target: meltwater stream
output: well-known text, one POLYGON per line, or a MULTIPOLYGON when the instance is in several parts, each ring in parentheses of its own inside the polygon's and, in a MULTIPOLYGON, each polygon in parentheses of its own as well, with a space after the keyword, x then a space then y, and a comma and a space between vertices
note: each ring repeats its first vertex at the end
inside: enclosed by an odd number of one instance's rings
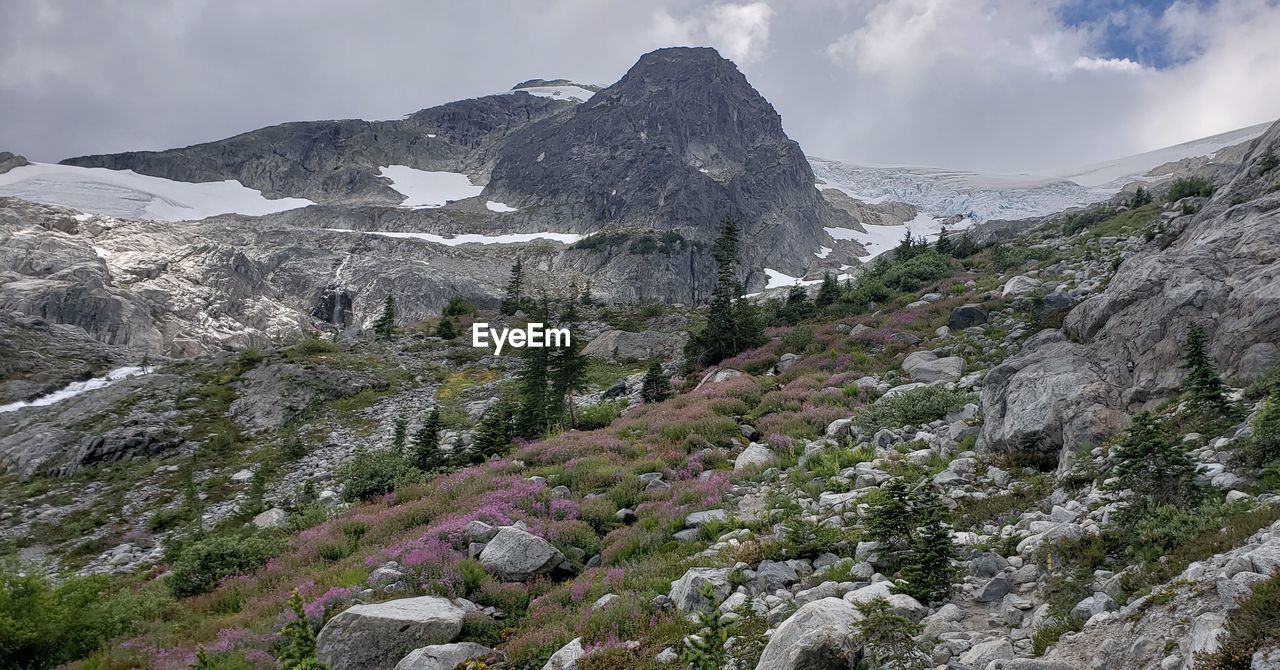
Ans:
POLYGON ((0 406, 0 413, 16 411, 25 407, 42 406, 47 406, 91 390, 103 388, 123 379, 145 373, 142 367, 122 367, 112 370, 101 377, 94 378, 84 381, 71 383, 64 388, 29 401, 20 401, 0 406))

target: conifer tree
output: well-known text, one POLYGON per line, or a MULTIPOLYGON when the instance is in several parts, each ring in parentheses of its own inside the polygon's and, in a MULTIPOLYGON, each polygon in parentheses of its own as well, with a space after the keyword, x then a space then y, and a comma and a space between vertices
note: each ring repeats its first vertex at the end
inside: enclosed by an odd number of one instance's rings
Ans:
POLYGON ((656 403, 667 399, 670 394, 670 385, 660 362, 656 359, 650 362, 642 382, 641 397, 644 403, 656 403))
POLYGON ((938 240, 935 244, 935 250, 946 255, 951 255, 954 249, 954 243, 948 236, 948 232, 945 226, 941 226, 939 232, 938 240))
POLYGON ((838 281, 835 276, 828 272, 824 272, 823 279, 817 295, 815 299, 815 305, 820 309, 824 309, 835 303, 839 299, 840 293, 840 289, 838 281))
POLYGON ((688 366, 712 365, 765 342, 762 325, 756 316, 754 307, 741 297, 742 287, 736 276, 737 265, 739 226, 734 218, 727 216, 722 220, 721 233, 712 250, 712 255, 717 265, 717 278, 708 310, 706 323, 700 331, 691 334, 685 351, 688 366))
MULTIPOLYGON (((552 402, 550 385, 551 381, 551 370, 550 349, 546 347, 528 347, 523 350, 521 367, 517 373, 519 385, 519 405, 515 419, 515 435, 530 440, 538 438, 545 433, 559 409, 556 403, 552 402)), ((545 296, 533 309, 530 318, 531 322, 546 322, 549 309, 545 296)))
POLYGON ((550 352, 550 399, 553 404, 551 423, 557 423, 567 413, 570 426, 576 426, 573 398, 574 392, 581 389, 586 369, 586 360, 581 353, 582 346, 572 335, 577 326, 578 320, 577 304, 571 293, 563 306, 557 326, 566 330, 571 334, 568 343, 562 342, 550 352))
POLYGON ((884 483, 880 488, 882 495, 876 498, 869 504, 863 524, 868 536, 891 554, 884 558, 891 559, 909 548, 914 528, 911 493, 905 481, 898 476, 884 483))
POLYGON ((1196 323, 1191 323, 1187 330, 1187 339, 1182 367, 1188 371, 1188 375, 1183 385, 1183 390, 1188 396, 1187 400, 1191 410, 1199 415, 1219 417, 1231 415, 1231 406, 1227 399, 1225 387, 1206 351, 1207 337, 1202 327, 1196 323))
MULTIPOLYGON (((689 670, 721 670, 726 663, 725 643, 728 637, 727 628, 721 618, 721 614, 713 605, 709 612, 699 612, 695 614, 695 627, 698 632, 693 636, 687 637, 681 659, 689 670)), ((715 603, 714 587, 708 582, 703 587, 701 595, 707 602, 715 603)))
POLYGON ((445 466, 445 459, 440 449, 439 438, 439 433, 441 426, 441 419, 439 409, 433 408, 413 436, 411 447, 411 453, 412 463, 420 470, 424 472, 432 472, 445 466))
POLYGON ((280 670, 324 670, 328 667, 317 660, 316 636, 305 614, 300 594, 296 590, 287 603, 295 618, 285 624, 280 631, 282 649, 278 658, 280 670))
POLYGON ((403 416, 399 416, 394 420, 392 441, 390 446, 393 452, 397 454, 403 454, 406 445, 407 437, 407 419, 403 416))
POLYGON ((381 314, 373 325, 373 331, 376 337, 381 340, 391 340, 394 335, 396 312, 394 295, 388 294, 385 298, 381 314))
POLYGON ((807 292, 801 285, 797 284, 792 286, 788 293, 786 301, 778 315, 782 322, 789 325, 793 325, 813 316, 815 312, 815 306, 809 299, 807 292))
POLYGON ((858 640, 862 643, 862 660, 855 665, 855 659, 841 659, 850 667, 884 670, 924 670, 933 666, 931 659, 916 639, 923 629, 909 619, 893 611, 888 600, 882 597, 878 597, 868 602, 856 606, 863 617, 856 624, 858 640))
POLYGON ((455 459, 456 465, 467 465, 481 462, 491 456, 500 455, 507 451, 515 434, 514 423, 515 410, 511 404, 505 401, 501 401, 484 413, 475 428, 470 449, 459 450, 455 459))
POLYGON ((1150 193, 1143 187, 1139 186, 1136 190, 1131 198, 1130 206, 1135 209, 1143 206, 1151 202, 1152 200, 1150 193))
POLYGON ((513 315, 524 306, 523 286, 524 281, 521 257, 517 256, 512 268, 505 295, 500 307, 501 314, 513 315))
POLYGON ((457 330, 450 318, 444 318, 437 324, 436 333, 437 337, 446 340, 454 340, 458 335, 457 330))
POLYGON ((902 582, 898 588, 925 605, 945 600, 951 590, 956 556, 952 535, 952 530, 938 496, 931 486, 926 484, 916 497, 913 507, 913 533, 908 554, 902 569, 902 582))
POLYGON ((1114 458, 1116 462, 1113 472, 1118 489, 1130 489, 1143 500, 1159 505, 1180 505, 1194 501, 1198 492, 1194 479, 1197 467, 1179 440, 1173 437, 1160 420, 1145 412, 1135 417, 1123 440, 1115 449, 1114 458))

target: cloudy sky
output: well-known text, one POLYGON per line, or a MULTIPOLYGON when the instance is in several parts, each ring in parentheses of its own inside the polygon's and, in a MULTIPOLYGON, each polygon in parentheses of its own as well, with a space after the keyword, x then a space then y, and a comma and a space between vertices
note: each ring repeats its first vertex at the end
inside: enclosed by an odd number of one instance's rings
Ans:
POLYGON ((531 77, 564 77, 602 85, 617 80, 642 52, 668 45, 711 45, 733 60, 782 114, 786 130, 812 155, 869 163, 898 163, 1009 171, 1082 165, 1280 118, 1280 0, 778 0, 732 1, 478 0, 474 2, 407 0, 97 0, 4 0, 0 5, 0 148, 45 161, 89 153, 182 146, 284 121, 331 118, 386 119, 451 100, 491 93, 531 77))

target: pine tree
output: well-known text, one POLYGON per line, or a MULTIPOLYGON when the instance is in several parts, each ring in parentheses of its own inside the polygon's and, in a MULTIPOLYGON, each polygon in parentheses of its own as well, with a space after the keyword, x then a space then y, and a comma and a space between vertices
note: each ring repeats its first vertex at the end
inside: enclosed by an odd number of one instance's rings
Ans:
POLYGON ((855 666, 856 659, 842 659, 841 667, 854 667, 881 670, 924 670, 933 666, 930 656, 916 639, 922 631, 922 627, 905 617, 894 612, 886 598, 880 597, 856 606, 864 617, 856 623, 857 638, 862 644, 862 661, 855 666))
POLYGON ((282 649, 278 657, 280 670, 323 670, 327 667, 316 659, 317 652, 316 637, 303 609, 302 598, 296 590, 289 599, 288 604, 294 615, 294 619, 285 624, 280 631, 282 649))
POLYGON ((815 314, 815 306, 809 299, 807 292, 801 285, 797 284, 790 288, 786 301, 778 315, 780 321, 785 324, 794 325, 815 314))
POLYGON ((583 383, 587 362, 581 353, 582 345, 571 335, 577 327, 578 317, 577 305, 571 294, 562 308, 559 322, 557 326, 570 332, 569 341, 552 350, 550 356, 550 400, 552 404, 551 423, 560 422, 567 413, 569 426, 576 426, 577 422, 574 410, 573 397, 575 391, 580 390, 583 383))
MULTIPOLYGON (((726 663, 725 644, 728 637, 727 628, 721 619, 721 613, 713 605, 709 612, 696 612, 695 617, 695 628, 698 632, 692 636, 686 637, 681 659, 689 670, 721 670, 726 663)), ((715 604, 715 596, 713 586, 709 582, 704 585, 701 595, 707 602, 715 604)))
POLYGON ((839 299, 840 293, 840 289, 838 281, 835 276, 828 272, 824 272, 823 279, 814 303, 818 309, 824 309, 835 303, 839 299))
POLYGON ((394 335, 396 312, 394 295, 388 294, 385 299, 381 315, 378 318, 373 325, 373 331, 376 337, 381 340, 391 340, 394 335))
POLYGON ((1180 442, 1166 428, 1160 420, 1145 412, 1135 417, 1123 440, 1114 450, 1115 466, 1113 472, 1118 489, 1130 489, 1142 499, 1158 505, 1181 505, 1194 501, 1199 491, 1194 480, 1197 467, 1180 442))
POLYGON ((436 333, 437 337, 446 340, 454 340, 458 335, 457 330, 450 318, 444 318, 437 324, 436 333))
POLYGON ((1207 337, 1202 327, 1196 323, 1188 325, 1183 366, 1189 372, 1183 386, 1191 411, 1205 417, 1216 417, 1231 416, 1232 408, 1227 398, 1225 387, 1206 351, 1207 337))
POLYGON ((911 493, 905 481, 897 476, 884 483, 880 488, 881 495, 873 500, 869 504, 863 524, 869 538, 881 545, 888 553, 884 558, 893 561, 895 557, 909 548, 914 528, 911 493))
MULTIPOLYGON (((550 349, 546 347, 528 347, 523 350, 521 367, 516 374, 519 384, 519 406, 515 419, 515 435, 530 440, 540 437, 546 432, 552 420, 558 412, 558 407, 552 402, 550 385, 551 379, 550 349)), ((545 296, 532 310, 530 321, 546 323, 549 309, 545 296)))
POLYGON ((754 307, 741 297, 742 287, 736 276, 739 228, 735 219, 727 216, 722 220, 721 233, 712 250, 712 255, 717 265, 717 276, 705 324, 698 332, 692 333, 685 350, 687 363, 691 367, 698 365, 712 365, 765 342, 763 327, 755 313, 754 307))
POLYGON ((523 288, 524 283, 523 270, 521 259, 518 255, 512 267, 505 295, 500 307, 501 314, 513 315, 524 306, 523 288))
POLYGON ((393 452, 397 454, 403 454, 405 449, 407 438, 407 419, 403 416, 398 416, 395 420, 393 426, 393 434, 390 447, 393 452))
POLYGON ((515 410, 509 402, 501 401, 484 413, 473 432, 472 443, 469 449, 458 451, 454 460, 456 465, 465 465, 481 462, 491 456, 501 455, 507 451, 516 432, 514 424, 515 410))
POLYGON ((439 409, 435 407, 427 416, 418 430, 414 433, 411 446, 411 455, 412 463, 420 470, 424 472, 430 472, 443 468, 445 464, 445 458, 441 451, 439 441, 439 433, 441 426, 441 419, 439 409))
POLYGON ((926 484, 913 503, 913 535, 902 572, 902 582, 898 589, 925 604, 944 601, 951 591, 956 555, 951 529, 940 501, 932 487, 926 484))
POLYGON ((1131 198, 1130 206, 1135 209, 1143 206, 1151 202, 1152 198, 1149 191, 1148 191, 1143 187, 1139 186, 1136 190, 1131 198))
POLYGON ((670 394, 670 386, 661 364, 658 360, 652 360, 649 365, 643 380, 641 392, 641 397, 644 403, 656 403, 667 399, 670 394))
POLYGON ((941 226, 939 232, 938 239, 934 247, 937 252, 947 255, 950 255, 954 249, 953 241, 948 237, 948 232, 945 226, 941 226))

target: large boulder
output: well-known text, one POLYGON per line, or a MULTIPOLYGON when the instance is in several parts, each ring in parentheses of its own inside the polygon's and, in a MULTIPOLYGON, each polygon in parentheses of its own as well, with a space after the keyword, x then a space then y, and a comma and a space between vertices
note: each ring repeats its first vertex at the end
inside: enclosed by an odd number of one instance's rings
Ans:
POLYGON ((491 574, 503 581, 524 581, 550 573, 565 560, 565 556, 547 541, 520 528, 513 526, 506 526, 500 528, 495 536, 485 546, 478 558, 481 565, 491 574))
POLYGON ((941 358, 931 351, 918 351, 910 354, 906 357, 902 365, 904 371, 916 382, 957 381, 963 376, 964 362, 962 358, 954 356, 941 358))
POLYGON ((861 646, 856 637, 856 623, 863 618, 853 605, 838 598, 830 597, 808 603, 800 608, 777 628, 765 648, 755 670, 851 670, 856 667, 861 654, 861 646))
POLYGON ((487 657, 493 650, 480 644, 469 642, 461 642, 442 645, 433 645, 417 649, 406 656, 397 664, 395 670, 454 670, 461 663, 469 659, 487 657))
POLYGON ((317 636, 317 658, 333 670, 382 670, 396 666, 408 650, 450 643, 462 630, 465 611, 446 599, 434 596, 423 596, 365 605, 356 605, 338 614, 325 625, 317 636))
POLYGON ((960 331, 970 327, 983 325, 988 321, 989 315, 987 310, 980 304, 964 304, 953 309, 948 321, 947 326, 953 331, 960 331))
POLYGON ((767 467, 773 464, 776 460, 776 456, 773 451, 766 447, 757 443, 752 442, 734 461, 734 470, 741 470, 753 467, 767 467))
POLYGON ((645 360, 657 358, 669 358, 675 352, 681 351, 688 336, 683 333, 673 333, 654 331, 632 332, 620 330, 610 330, 599 335, 583 348, 582 354, 588 357, 608 361, 622 361, 645 360))
POLYGON ((585 654, 585 650, 581 642, 581 638, 575 638, 553 654, 546 663, 542 666, 542 670, 573 670, 577 667, 577 663, 585 654))
POLYGON ((1014 297, 1028 295, 1041 286, 1042 282, 1034 278, 1022 275, 1018 275, 1009 279, 1004 286, 1002 290, 1002 297, 1014 297))
POLYGON ((733 589, 729 582, 730 568, 690 568, 681 578, 672 583, 669 597, 677 609, 689 612, 708 612, 720 605, 733 589), (712 589, 712 600, 708 601, 704 594, 705 587, 709 584, 712 589))

